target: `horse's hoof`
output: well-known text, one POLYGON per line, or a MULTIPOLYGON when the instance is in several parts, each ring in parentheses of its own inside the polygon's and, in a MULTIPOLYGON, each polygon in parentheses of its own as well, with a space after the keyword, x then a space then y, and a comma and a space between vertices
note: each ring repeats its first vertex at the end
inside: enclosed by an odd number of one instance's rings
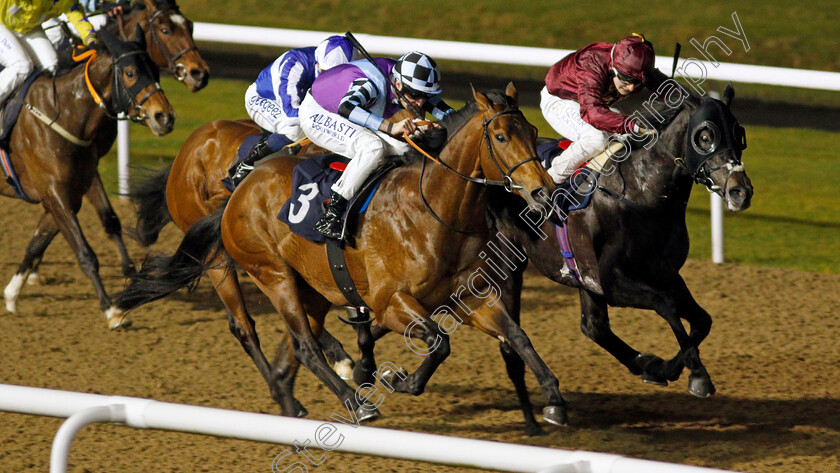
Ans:
POLYGON ((388 390, 394 390, 400 392, 405 392, 402 382, 409 374, 403 369, 401 367, 399 372, 391 369, 386 369, 379 377, 380 383, 392 388, 388 390))
POLYGON ((363 366, 362 363, 357 363, 354 368, 352 374, 354 382, 359 386, 363 384, 374 384, 376 380, 371 372, 371 370, 363 366))
POLYGON ((295 403, 295 408, 296 412, 295 417, 299 418, 303 418, 308 416, 308 411, 300 402, 296 400, 295 403))
POLYGON ((695 396, 702 398, 710 397, 715 394, 716 390, 709 376, 696 377, 690 374, 689 379, 689 393, 695 396))
POLYGON ((649 384, 660 386, 668 386, 668 381, 664 378, 653 375, 649 373, 644 372, 641 377, 643 382, 649 384))
POLYGON ((371 421, 381 416, 380 412, 375 408, 368 408, 364 405, 360 405, 355 411, 356 418, 360 422, 367 421, 371 421))
POLYGON ((536 423, 528 423, 525 427, 524 432, 526 436, 536 436, 545 435, 545 431, 536 423))
POLYGON ((107 325, 110 330, 124 329, 130 327, 133 321, 127 318, 127 314, 118 309, 114 307, 111 307, 105 312, 107 325))
POLYGON ((124 267, 122 271, 125 278, 129 279, 137 273, 136 267, 132 264, 130 266, 124 267))
POLYGON ((568 426, 568 417, 565 406, 546 406, 543 410, 543 418, 548 422, 555 425, 562 426, 568 426))
POLYGON ((346 359, 341 361, 337 361, 334 365, 334 369, 341 379, 347 381, 352 379, 354 374, 354 368, 353 363, 351 359, 346 359))
POLYGON ((38 285, 39 283, 39 278, 38 273, 34 272, 33 272, 31 273, 30 273, 26 280, 26 285, 32 286, 34 285, 38 285))
POLYGON ((633 374, 642 374, 642 372, 648 371, 648 368, 653 365, 660 365, 665 362, 663 359, 655 355, 651 354, 644 354, 640 353, 634 358, 634 363, 637 368, 641 369, 641 372, 633 374))

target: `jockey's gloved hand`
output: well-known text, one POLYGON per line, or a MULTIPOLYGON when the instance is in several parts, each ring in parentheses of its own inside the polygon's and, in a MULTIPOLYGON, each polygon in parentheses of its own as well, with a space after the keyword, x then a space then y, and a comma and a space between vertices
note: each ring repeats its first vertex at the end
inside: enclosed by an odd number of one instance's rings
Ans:
POLYGON ((102 13, 106 13, 110 16, 114 16, 116 14, 120 14, 127 13, 130 9, 130 1, 126 0, 119 0, 115 2, 104 0, 98 3, 98 8, 102 13))

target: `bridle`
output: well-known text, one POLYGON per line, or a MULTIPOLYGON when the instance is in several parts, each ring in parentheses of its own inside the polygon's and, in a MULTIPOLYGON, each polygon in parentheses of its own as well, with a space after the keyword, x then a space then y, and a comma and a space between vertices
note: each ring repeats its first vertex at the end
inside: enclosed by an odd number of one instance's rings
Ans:
MULTIPOLYGON (((184 81, 187 76, 186 66, 177 62, 181 58, 188 53, 192 51, 198 51, 194 41, 190 41, 191 45, 173 55, 169 53, 168 49, 153 24, 155 20, 161 17, 166 13, 173 12, 180 15, 181 13, 178 7, 167 6, 154 12, 148 20, 150 35, 155 45, 167 62, 167 68, 160 68, 165 72, 172 74, 178 81, 184 81)), ((125 25, 121 16, 117 16, 121 34, 124 35, 125 25)))
POLYGON ((496 113, 488 118, 482 117, 483 134, 482 138, 486 143, 489 156, 503 177, 503 180, 492 180, 484 178, 477 178, 463 174, 442 161, 435 158, 421 149, 406 135, 403 135, 409 143, 423 155, 419 184, 420 196, 426 210, 439 222, 449 229, 461 234, 476 234, 482 230, 471 231, 459 229, 444 221, 437 215, 428 203, 423 192, 423 178, 425 171, 427 159, 431 160, 466 181, 489 187, 494 186, 501 186, 508 192, 524 188, 515 182, 512 176, 517 169, 525 164, 539 159, 536 155, 525 159, 504 170, 502 166, 504 165, 493 146, 489 130, 490 123, 495 119, 501 116, 518 114, 524 118, 524 114, 517 108, 496 113))
POLYGON ((131 51, 115 56, 112 65, 113 81, 113 93, 110 111, 90 80, 89 71, 90 64, 97 56, 96 50, 91 49, 76 56, 76 50, 73 51, 73 58, 77 63, 87 59, 85 67, 85 81, 89 91, 99 107, 103 109, 106 115, 113 119, 119 119, 119 114, 124 113, 133 121, 142 122, 148 117, 143 106, 150 97, 158 93, 164 93, 156 79, 155 69, 149 66, 146 58, 141 58, 139 62, 148 69, 145 75, 138 70, 138 80, 133 86, 127 86, 120 72, 125 66, 120 63, 132 56, 145 54, 145 50, 131 51), (155 86, 138 101, 137 96, 150 85, 155 86), (131 109, 138 113, 134 115, 130 114, 131 109))
MULTIPOLYGON (((696 123, 690 118, 683 144, 683 158, 676 157, 658 138, 655 145, 657 146, 673 159, 676 165, 685 169, 694 182, 704 185, 709 192, 718 193, 724 200, 728 183, 732 174, 744 170, 744 166, 739 152, 746 148, 745 134, 736 120, 731 123, 732 131, 731 135, 722 133, 717 120, 702 119, 696 123), (707 151, 702 149, 696 144, 695 137, 704 129, 708 129, 713 132, 714 141, 707 151), (715 167, 710 167, 709 162, 712 158, 728 151, 733 151, 734 159, 730 159, 715 167), (729 170, 723 187, 716 185, 712 179, 710 174, 723 169, 729 170)), ((727 125, 727 120, 723 120, 721 124, 727 125)), ((700 109, 691 115, 700 114, 700 109)))

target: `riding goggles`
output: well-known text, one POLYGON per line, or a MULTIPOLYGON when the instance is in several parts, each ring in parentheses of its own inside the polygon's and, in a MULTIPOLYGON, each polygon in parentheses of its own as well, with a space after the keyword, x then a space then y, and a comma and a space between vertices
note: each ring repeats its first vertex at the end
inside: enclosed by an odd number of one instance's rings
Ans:
POLYGON ((618 79, 622 84, 638 86, 643 82, 640 80, 624 74, 614 67, 612 68, 613 72, 618 79))

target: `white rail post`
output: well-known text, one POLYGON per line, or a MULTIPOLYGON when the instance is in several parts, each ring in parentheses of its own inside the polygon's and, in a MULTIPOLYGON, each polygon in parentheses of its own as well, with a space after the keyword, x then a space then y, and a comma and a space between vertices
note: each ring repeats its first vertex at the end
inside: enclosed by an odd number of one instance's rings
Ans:
MULTIPOLYGON (((710 196, 711 236, 712 246, 712 262, 717 264, 724 263, 724 233, 723 210, 723 199, 717 194, 711 191, 710 196)), ((715 99, 720 99, 720 94, 716 91, 710 91, 709 96, 715 99)))
POLYGON ((121 113, 118 117, 118 144, 118 190, 120 197, 125 198, 129 191, 129 123, 124 114, 121 113))

